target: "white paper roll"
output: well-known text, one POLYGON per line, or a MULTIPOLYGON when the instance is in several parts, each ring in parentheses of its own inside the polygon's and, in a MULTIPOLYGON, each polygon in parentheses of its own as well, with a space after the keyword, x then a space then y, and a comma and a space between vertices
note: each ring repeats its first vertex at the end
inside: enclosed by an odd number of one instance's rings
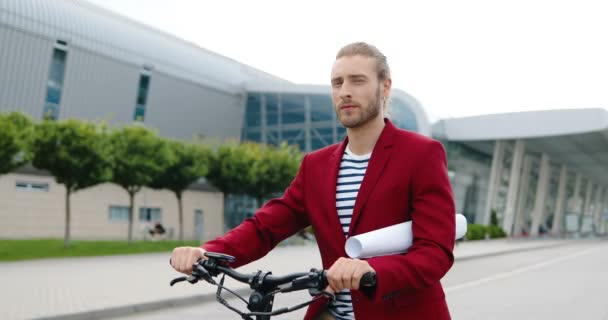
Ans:
MULTIPOLYGON (((411 221, 402 223, 351 237, 346 241, 345 250, 349 257, 354 258, 368 258, 378 256, 395 254, 407 252, 407 250, 412 244, 413 239, 412 232, 411 221)), ((465 235, 467 230, 467 219, 461 214, 456 214, 456 235, 455 239, 459 239, 465 235)))

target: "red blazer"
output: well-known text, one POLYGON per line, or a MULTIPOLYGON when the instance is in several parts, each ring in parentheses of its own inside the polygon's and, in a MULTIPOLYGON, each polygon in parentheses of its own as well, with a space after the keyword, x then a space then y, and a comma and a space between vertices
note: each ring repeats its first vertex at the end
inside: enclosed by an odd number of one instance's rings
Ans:
MULTIPOLYGON (((445 150, 439 142, 415 133, 395 128, 388 119, 375 146, 354 207, 349 236, 359 234, 411 220, 413 221, 413 243, 407 253, 366 259, 377 272, 377 288, 372 298, 357 290, 351 290, 356 320, 376 319, 450 319, 444 293, 440 281, 453 264, 453 249, 455 240, 455 210, 452 192, 447 173, 445 150)), ((345 238, 337 215, 336 204, 336 186, 339 167, 348 139, 341 143, 329 146, 305 155, 297 175, 281 197, 270 201, 257 211, 254 217, 248 219, 225 235, 201 246, 206 250, 225 253, 236 257, 237 261, 232 267, 241 266, 264 256, 281 241, 312 223, 321 255, 323 268, 328 269, 340 257, 347 257, 345 250, 345 238)), ((320 300, 310 306, 304 319, 314 319, 328 300, 320 300)))

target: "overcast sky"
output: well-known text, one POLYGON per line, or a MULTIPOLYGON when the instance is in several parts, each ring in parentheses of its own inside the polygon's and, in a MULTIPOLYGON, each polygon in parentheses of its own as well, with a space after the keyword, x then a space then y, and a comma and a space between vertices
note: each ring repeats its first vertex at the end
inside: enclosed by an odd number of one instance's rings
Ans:
POLYGON ((550 109, 608 107, 608 2, 582 0, 558 1, 511 0, 507 1, 473 0, 453 1, 448 0, 390 1, 378 0, 358 1, 310 0, 306 1, 154 0, 87 0, 194 43, 200 46, 296 83, 329 84, 329 75, 336 52, 342 45, 356 41, 366 41, 377 46, 387 55, 392 71, 393 85, 411 94, 421 102, 432 119, 505 112, 550 109))

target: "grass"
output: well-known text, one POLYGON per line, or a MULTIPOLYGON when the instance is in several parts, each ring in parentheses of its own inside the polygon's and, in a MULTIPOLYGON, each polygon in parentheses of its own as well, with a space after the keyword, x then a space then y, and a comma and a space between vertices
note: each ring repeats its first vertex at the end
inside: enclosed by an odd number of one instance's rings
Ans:
POLYGON ((174 248, 178 246, 200 246, 199 241, 135 241, 129 245, 126 241, 89 241, 73 240, 70 247, 64 248, 63 239, 43 239, 21 240, 6 240, 0 239, 0 261, 12 261, 51 258, 93 256, 99 256, 156 252, 169 252, 174 248))

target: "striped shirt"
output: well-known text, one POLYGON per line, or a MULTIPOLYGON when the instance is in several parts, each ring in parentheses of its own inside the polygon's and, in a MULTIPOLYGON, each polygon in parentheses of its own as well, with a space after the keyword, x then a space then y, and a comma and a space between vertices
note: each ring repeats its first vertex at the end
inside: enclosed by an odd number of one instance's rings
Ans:
MULTIPOLYGON (((357 155, 353 154, 348 145, 342 158, 338 175, 336 194, 336 201, 337 213, 342 226, 344 237, 348 234, 351 221, 356 198, 365 174, 371 153, 364 155, 357 155)), ((336 293, 336 300, 329 305, 329 310, 338 320, 347 319, 354 319, 354 314, 350 290, 346 289, 336 293)))

